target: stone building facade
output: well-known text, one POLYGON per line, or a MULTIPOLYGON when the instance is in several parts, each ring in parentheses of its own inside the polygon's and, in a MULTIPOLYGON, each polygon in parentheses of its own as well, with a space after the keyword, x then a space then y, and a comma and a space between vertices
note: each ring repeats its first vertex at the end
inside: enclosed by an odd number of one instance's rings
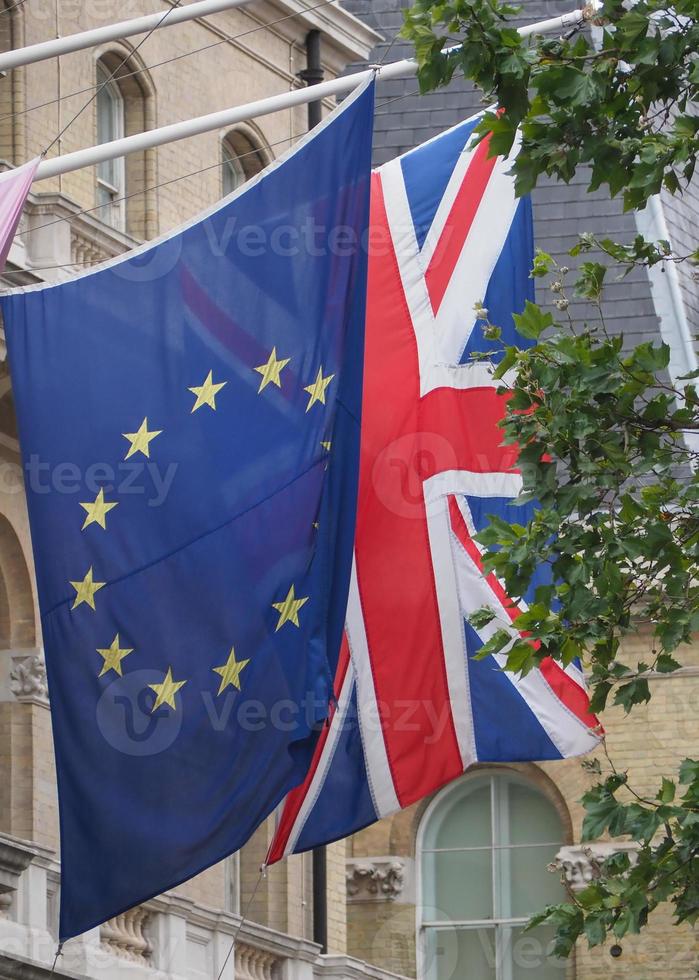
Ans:
MULTIPOLYGON (((582 768, 572 762, 481 768, 420 804, 327 848, 325 889, 314 888, 312 855, 296 856, 258 875, 273 830, 270 819, 241 852, 184 885, 67 944, 53 974, 60 977, 208 980, 219 975, 238 928, 235 950, 222 975, 228 980, 290 980, 415 977, 437 980, 546 980, 551 977, 687 980, 696 975, 697 943, 689 930, 669 929, 669 914, 657 913, 651 930, 624 941, 621 957, 580 947, 574 961, 563 966, 548 957, 548 935, 521 936, 521 923, 542 899, 558 898, 562 885, 546 867, 557 856, 573 888, 590 876, 590 855, 580 845, 582 768), (314 898, 327 912, 327 953, 318 944, 314 898)), ((253 5, 157 32, 139 47, 142 37, 19 69, 0 79, 0 160, 11 167, 45 150, 89 98, 101 78, 118 67, 117 77, 49 150, 50 156, 297 87, 305 63, 308 31, 320 30, 326 78, 354 64, 398 59, 408 53, 396 37, 404 2, 352 0, 322 6, 298 0, 260 0, 253 5)), ((0 350, 0 743, 0 978, 48 978, 55 953, 59 891, 57 806, 50 722, 33 567, 10 377, 0 350)), ((264 166, 307 130, 306 109, 294 109, 225 132, 213 133, 133 155, 115 167, 84 170, 35 185, 4 278, 4 286, 61 278, 176 227, 264 166)), ((653 678, 654 699, 627 722, 612 710, 605 719, 612 756, 644 789, 698 749, 699 725, 694 708, 699 675, 698 661, 679 676, 653 678)), ((634 340, 663 333, 672 343, 677 374, 692 364, 685 329, 695 329, 699 296, 690 280, 653 282, 641 276, 627 281, 612 294, 610 318, 634 340)), ((379 85, 375 147, 378 164, 470 114, 478 103, 466 85, 418 101, 413 80, 379 85)), ((0 2, 0 51, 168 7, 170 0, 33 0, 24 4, 0 2)), ((633 230, 632 219, 600 194, 584 197, 577 184, 537 190, 535 204, 538 244, 560 256, 585 216, 591 229, 624 236, 633 230)), ((679 243, 689 232, 688 214, 667 201, 650 219, 666 225, 679 243)), ((556 13, 567 5, 526 0, 526 20, 556 13)), ((593 849, 600 854, 614 845, 602 842, 593 849)))
MULTIPOLYGON (((349 943, 353 953, 412 976, 434 980, 511 980, 561 978, 624 980, 688 980, 697 974, 699 944, 695 930, 674 928, 669 909, 658 910, 641 936, 627 936, 611 956, 611 945, 591 952, 581 943, 574 960, 566 965, 548 958, 546 933, 522 936, 517 921, 563 894, 556 875, 546 871, 547 863, 557 854, 571 887, 581 887, 591 874, 591 859, 623 845, 603 841, 588 850, 580 846, 582 811, 579 801, 588 780, 578 760, 546 764, 491 767, 466 774, 458 785, 356 835, 348 844, 349 943), (528 825, 528 835, 512 823, 517 815, 528 825), (479 824, 490 816, 490 830, 479 824), (529 850, 531 863, 520 856, 529 850)), ((694 248, 699 207, 696 182, 681 198, 656 198, 638 219, 601 190, 588 195, 582 173, 568 185, 544 181, 533 193, 535 243, 573 269, 576 263, 566 253, 583 231, 628 242, 639 231, 651 239, 668 239, 681 255, 694 248)), ((661 774, 675 773, 682 759, 699 753, 699 727, 693 705, 699 690, 699 647, 682 659, 688 665, 677 675, 652 677, 652 701, 626 718, 615 708, 603 716, 609 753, 618 769, 628 769, 630 781, 639 793, 656 794, 661 774)), ((699 285, 688 268, 657 270, 650 274, 640 269, 606 289, 605 320, 610 330, 623 334, 629 344, 662 338, 670 345, 673 378, 697 368, 699 285)), ((480 110, 480 95, 457 78, 446 89, 420 97, 414 78, 378 82, 374 148, 375 165, 380 165, 480 110)), ((373 64, 412 56, 411 49, 398 35, 409 0, 343 0, 343 6, 385 36, 368 59, 373 64)), ((571 10, 570 0, 522 0, 520 22, 536 22, 571 10)), ((651 642, 640 633, 626 648, 630 658, 647 659, 651 642)), ((537 280, 538 301, 546 306, 553 298, 537 280)), ((573 316, 581 315, 584 308, 572 303, 573 316)))
MULTIPOLYGON (((0 160, 6 169, 48 150, 48 157, 303 86, 309 31, 322 32, 322 69, 329 79, 368 54, 380 35, 340 7, 287 0, 261 0, 244 7, 119 42, 18 69, 0 79, 0 160), (117 77, 78 115, 96 90, 113 72, 117 77)), ((54 976, 215 979, 222 970, 226 980, 309 980, 316 977, 390 979, 394 974, 348 955, 344 843, 328 848, 326 865, 327 953, 314 941, 312 855, 301 856, 273 867, 261 881, 259 871, 273 829, 270 820, 243 851, 175 890, 65 945, 54 976), (235 953, 223 968, 244 909, 249 913, 236 938, 235 953)), ((38 608, 11 386, 3 349, 0 382, 0 977, 48 977, 56 950, 59 894, 58 817, 50 719, 38 608)), ((270 162, 308 130, 306 107, 269 116, 252 123, 134 154, 122 161, 35 184, 3 280, 3 286, 61 279, 165 232, 196 215, 270 162)), ((0 2, 0 51, 30 44, 175 6, 167 0, 33 0, 24 4, 0 2)))

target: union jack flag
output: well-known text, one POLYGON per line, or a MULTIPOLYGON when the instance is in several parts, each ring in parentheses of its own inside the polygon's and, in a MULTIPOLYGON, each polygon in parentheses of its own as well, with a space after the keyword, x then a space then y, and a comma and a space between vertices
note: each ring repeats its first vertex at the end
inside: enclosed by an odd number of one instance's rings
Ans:
POLYGON ((533 236, 530 201, 515 198, 510 158, 489 158, 487 139, 474 146, 475 117, 377 170, 373 175, 371 234, 359 500, 354 559, 345 633, 335 676, 336 706, 320 737, 306 781, 286 798, 268 861, 339 839, 428 795, 476 763, 558 759, 589 752, 598 741, 580 668, 547 661, 525 677, 501 671, 505 657, 473 658, 493 630, 506 624, 514 639, 518 615, 494 575, 483 575, 481 550, 474 537, 493 513, 520 522, 528 517, 527 505, 509 512, 521 484, 512 447, 502 447, 499 426, 504 404, 486 364, 469 356, 489 347, 473 309, 482 301, 509 342, 517 340, 512 316, 532 297, 533 236), (470 614, 486 604, 497 610, 497 622, 476 632, 467 621, 470 614))

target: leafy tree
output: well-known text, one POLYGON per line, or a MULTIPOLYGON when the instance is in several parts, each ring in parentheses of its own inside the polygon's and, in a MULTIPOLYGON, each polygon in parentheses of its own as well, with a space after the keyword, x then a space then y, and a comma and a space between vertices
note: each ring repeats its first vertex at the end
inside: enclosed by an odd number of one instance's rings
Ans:
MULTIPOLYGON (((580 263, 575 278, 548 255, 539 253, 532 275, 549 278, 554 314, 530 302, 516 320, 520 334, 534 343, 526 348, 502 344, 497 324, 486 323, 494 372, 509 396, 503 427, 505 441, 519 445, 524 501, 538 500, 534 518, 522 524, 493 519, 478 539, 488 549, 484 566, 501 578, 513 599, 535 592, 516 625, 526 635, 513 643, 506 629, 497 629, 480 654, 507 653, 507 669, 528 672, 548 656, 566 664, 581 657, 590 677, 593 709, 600 712, 610 700, 628 712, 651 698, 650 673, 678 671, 699 623, 699 402, 694 375, 670 381, 668 346, 645 343, 629 351, 619 336, 610 335, 604 317, 604 283, 639 266, 699 262, 699 252, 678 256, 667 241, 618 242, 582 235, 572 253, 580 263), (634 663, 620 648, 625 635, 648 636, 647 655, 634 663), (588 304, 584 322, 574 321, 569 312, 573 294, 588 304), (550 583, 535 585, 535 570, 548 566, 550 583)), ((509 154, 519 128, 522 146, 513 166, 518 194, 528 193, 544 175, 567 182, 580 170, 592 191, 603 185, 629 209, 642 209, 660 190, 680 195, 693 177, 699 146, 699 30, 697 1, 608 0, 590 14, 595 31, 582 24, 561 37, 521 37, 515 26, 520 10, 494 0, 416 1, 406 13, 404 35, 415 43, 422 91, 438 88, 460 71, 481 89, 490 108, 476 130, 480 139, 489 138, 491 154, 509 154)), ((546 909, 532 922, 556 925, 556 953, 566 956, 582 934, 592 945, 642 929, 658 903, 672 901, 677 922, 695 923, 699 912, 699 761, 685 760, 677 774, 666 774, 651 797, 638 793, 605 752, 605 758, 585 763, 596 781, 584 797, 583 840, 592 841, 607 833, 638 843, 635 857, 623 852, 595 864, 593 882, 567 904, 546 909)), ((482 609, 471 618, 476 627, 493 622, 493 610, 482 609)))

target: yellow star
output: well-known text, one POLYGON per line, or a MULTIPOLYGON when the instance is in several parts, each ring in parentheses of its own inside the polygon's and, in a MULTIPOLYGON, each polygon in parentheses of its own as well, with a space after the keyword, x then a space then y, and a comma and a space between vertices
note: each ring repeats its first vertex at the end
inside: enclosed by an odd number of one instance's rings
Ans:
POLYGON ((101 670, 98 676, 102 676, 110 670, 114 670, 119 676, 123 676, 122 671, 121 661, 133 651, 133 649, 124 649, 119 647, 119 636, 117 633, 110 647, 105 649, 97 649, 98 654, 103 658, 104 662, 101 670))
POLYGON ((217 694, 220 695, 225 690, 227 686, 233 686, 240 691, 240 674, 250 661, 246 660, 238 662, 235 657, 234 647, 232 648, 227 663, 219 667, 212 668, 213 671, 220 675, 222 679, 217 694))
POLYGON ((284 367, 289 364, 291 358, 281 359, 277 359, 276 352, 276 347, 273 348, 267 363, 253 369, 263 377, 259 387, 258 394, 262 392, 267 385, 271 383, 281 388, 281 372, 284 367))
POLYGON ((82 581, 71 581, 70 584, 76 591, 76 597, 72 607, 74 609, 83 603, 87 603, 94 611, 95 603, 94 599, 95 593, 101 589, 106 583, 93 581, 93 568, 91 566, 82 581))
POLYGON ((279 603, 272 604, 274 609, 280 613, 280 617, 276 627, 275 632, 279 630, 286 622, 290 622, 299 628, 298 612, 307 601, 309 597, 297 599, 295 596, 295 586, 292 584, 284 601, 279 603))
POLYGON ((215 398, 218 393, 228 382, 217 383, 213 383, 212 374, 211 370, 201 386, 191 387, 188 390, 197 396, 195 403, 191 411, 194 412, 204 405, 208 405, 214 410, 216 410, 215 398))
POLYGON ((149 684, 148 687, 152 689, 157 695, 151 713, 155 712, 162 704, 166 703, 176 710, 175 695, 188 681, 177 682, 173 680, 171 667, 169 667, 163 682, 160 684, 149 684))
POLYGON ((142 452, 145 456, 149 458, 149 443, 164 430, 148 431, 148 421, 145 417, 137 432, 123 434, 124 438, 131 442, 131 446, 125 457, 127 459, 138 452, 142 452))
POLYGON ((93 503, 80 503, 80 506, 88 513, 81 530, 85 530, 90 524, 95 523, 99 524, 104 529, 106 529, 106 514, 119 504, 116 502, 105 502, 104 497, 104 490, 101 488, 93 503))
POLYGON ((332 442, 330 441, 323 441, 322 443, 321 441, 321 446, 325 451, 329 453, 331 450, 332 446, 332 442))
POLYGON ((314 383, 304 388, 305 391, 309 393, 310 397, 306 410, 307 413, 313 405, 317 402, 325 405, 325 393, 328 386, 335 376, 333 374, 323 378, 322 365, 319 369, 317 377, 314 383))

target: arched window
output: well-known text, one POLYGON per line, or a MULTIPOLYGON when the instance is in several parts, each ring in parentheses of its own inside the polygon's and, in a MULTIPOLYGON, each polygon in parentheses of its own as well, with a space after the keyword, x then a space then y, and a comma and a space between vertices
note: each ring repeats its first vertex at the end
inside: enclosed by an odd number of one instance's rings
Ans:
MULTIPOLYGON (((105 161, 97 165, 97 201, 100 208, 98 214, 104 221, 121 230, 125 230, 126 169, 124 157, 118 159, 105 161)), ((124 100, 118 85, 103 63, 97 63, 97 83, 99 87, 96 101, 97 107, 97 140, 100 144, 123 138, 125 131, 125 113, 124 100)))
POLYGON ((420 888, 418 907, 418 975, 428 980, 561 980, 566 975, 561 961, 551 956, 552 930, 544 927, 524 934, 523 929, 529 917, 549 904, 566 900, 559 876, 546 870, 565 841, 560 815, 551 801, 525 778, 514 772, 496 771, 468 776, 442 791, 432 802, 423 817, 418 837, 420 888))
MULTIPOLYGON (((96 101, 96 116, 97 142, 102 143, 128 136, 153 128, 155 121, 155 91, 148 72, 135 53, 125 47, 101 53, 97 62, 97 83, 100 87, 96 101)), ((127 157, 102 163, 96 169, 96 202, 100 209, 97 214, 101 219, 138 240, 154 237, 158 232, 155 188, 157 184, 156 150, 150 149, 131 153, 127 157)))
POLYGON ((251 136, 240 130, 234 130, 224 137, 221 144, 222 160, 222 194, 226 196, 236 190, 244 183, 262 170, 267 164, 268 160, 265 153, 261 147, 251 136))

